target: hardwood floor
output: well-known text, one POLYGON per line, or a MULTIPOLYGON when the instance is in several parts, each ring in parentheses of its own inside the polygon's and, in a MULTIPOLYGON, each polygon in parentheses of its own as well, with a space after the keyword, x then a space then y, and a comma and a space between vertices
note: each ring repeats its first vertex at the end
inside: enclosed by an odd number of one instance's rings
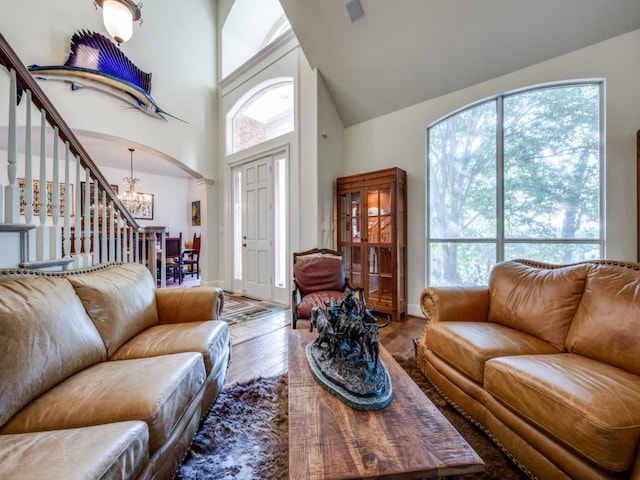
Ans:
MULTIPOLYGON (((291 327, 291 309, 286 309, 258 322, 251 322, 251 332, 248 332, 246 326, 232 327, 231 333, 233 341, 232 356, 226 381, 228 383, 243 382, 259 376, 270 376, 279 374, 287 371, 288 343, 288 331, 291 327)), ((420 336, 426 324, 426 319, 408 316, 406 320, 398 322, 392 322, 386 327, 380 330, 380 342, 391 354, 404 356, 414 354, 413 339, 420 336)), ((308 328, 308 322, 300 319, 296 328, 308 328)))

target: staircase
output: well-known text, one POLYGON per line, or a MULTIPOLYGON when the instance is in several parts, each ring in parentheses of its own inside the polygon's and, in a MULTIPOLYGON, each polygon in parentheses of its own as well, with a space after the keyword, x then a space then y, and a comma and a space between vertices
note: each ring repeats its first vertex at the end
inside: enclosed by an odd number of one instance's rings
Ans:
MULTIPOLYGON (((7 131, 6 178, 0 170, 0 268, 17 268, 59 270, 80 269, 107 262, 137 262, 146 264, 155 277, 156 267, 156 242, 164 244, 161 232, 147 232, 139 226, 117 197, 104 176, 28 70, 0 32, 0 77, 0 107, 8 106, 8 112, 0 112, 0 126, 4 117, 8 119, 6 129, 0 127, 0 132, 7 131), (23 153, 18 153, 19 142, 24 144, 23 153)), ((0 164, 6 161, 0 155, 0 164)))

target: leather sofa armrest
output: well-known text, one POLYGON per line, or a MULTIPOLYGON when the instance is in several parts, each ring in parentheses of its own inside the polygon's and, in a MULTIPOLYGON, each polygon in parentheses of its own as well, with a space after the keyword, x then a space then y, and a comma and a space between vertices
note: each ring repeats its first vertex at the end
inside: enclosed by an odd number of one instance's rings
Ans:
POLYGON ((215 287, 200 287, 196 288, 156 289, 156 301, 158 316, 158 324, 164 324, 179 323, 199 321, 218 320, 221 314, 223 306, 224 296, 222 289, 215 287))
POLYGON ((486 285, 485 287, 430 287, 426 288, 421 292, 420 301, 420 306, 422 311, 428 322, 451 321, 488 321, 489 305, 489 289, 486 285))

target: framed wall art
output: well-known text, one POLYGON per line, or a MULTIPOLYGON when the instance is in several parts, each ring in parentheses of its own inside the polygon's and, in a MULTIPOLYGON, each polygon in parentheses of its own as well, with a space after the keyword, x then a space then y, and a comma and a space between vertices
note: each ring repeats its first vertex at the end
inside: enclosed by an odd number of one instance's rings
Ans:
POLYGON ((137 192, 138 197, 138 201, 133 205, 125 205, 128 209, 132 215, 134 219, 153 220, 154 216, 154 195, 149 193, 145 193, 137 192))
POLYGON ((201 224, 200 207, 200 201, 193 201, 192 203, 191 214, 192 226, 200 226, 201 224))

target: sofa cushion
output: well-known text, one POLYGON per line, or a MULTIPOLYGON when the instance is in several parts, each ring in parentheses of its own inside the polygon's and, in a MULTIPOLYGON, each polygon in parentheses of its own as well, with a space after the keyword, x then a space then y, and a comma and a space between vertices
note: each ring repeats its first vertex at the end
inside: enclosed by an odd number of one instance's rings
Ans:
POLYGON ((67 280, 60 278, 41 278, 17 280, 0 283, 0 425, 4 424, 18 411, 43 392, 79 371, 105 359, 106 351, 101 338, 85 311, 73 288, 67 280))
POLYGON ((332 300, 338 303, 342 302, 345 297, 343 291, 317 291, 319 292, 310 293, 303 297, 297 307, 297 317, 299 318, 306 319, 311 318, 311 310, 316 306, 322 309, 326 308, 325 302, 328 302, 332 300))
POLYGON ((601 265, 589 272, 586 281, 585 290, 565 342, 567 350, 576 353, 599 360, 640 375, 640 298, 640 272, 633 269, 601 265))
POLYGON ((95 272, 68 276, 69 280, 72 284, 103 339, 110 357, 119 347, 138 333, 147 328, 158 323, 155 295, 155 282, 152 276, 145 266, 135 263, 128 263, 115 266, 95 272))
POLYGON ((548 343, 528 334, 495 323, 485 322, 448 321, 428 324, 424 334, 427 348, 478 383, 482 385, 484 374, 484 363, 491 358, 509 355, 538 354, 559 353, 557 349, 548 343))
POLYGON ((224 300, 224 294, 221 288, 215 287, 205 287, 201 286, 198 288, 160 288, 156 289, 156 304, 159 324, 168 324, 199 321, 219 320, 224 300))
POLYGON ((145 422, 120 422, 111 424, 80 428, 20 434, 0 435, 0 479, 41 479, 56 480, 85 479, 116 480, 135 477, 149 461, 148 446, 148 431, 145 422))
POLYGON ((551 269, 536 268, 514 261, 498 263, 492 270, 489 282, 490 296, 489 321, 499 323, 533 335, 552 344, 558 349, 563 350, 566 335, 583 292, 587 273, 591 267, 584 264, 551 269))
POLYGON ((314 257, 298 259, 294 265, 294 276, 296 285, 303 295, 315 292, 324 291, 337 291, 342 292, 345 287, 345 273, 341 257, 329 256, 318 256, 314 257))
POLYGON ((224 360, 230 337, 227 323, 222 321, 207 321, 203 322, 191 322, 161 325, 151 327, 137 335, 122 346, 109 360, 122 360, 156 356, 184 352, 199 352, 203 357, 207 376, 211 373, 214 366, 224 360))
POLYGON ((203 356, 194 352, 138 359, 102 362, 80 372, 47 391, 16 414, 2 429, 0 433, 21 433, 82 427, 123 421, 138 420, 146 422, 149 430, 149 450, 152 454, 165 443, 175 427, 192 402, 200 403, 205 375, 203 356))
POLYGON ((640 437, 640 410, 637 405, 640 394, 640 377, 607 364, 573 354, 563 353, 554 355, 513 356, 493 359, 485 363, 485 389, 511 410, 568 446, 577 451, 603 468, 616 472, 624 472, 632 467, 640 437))

